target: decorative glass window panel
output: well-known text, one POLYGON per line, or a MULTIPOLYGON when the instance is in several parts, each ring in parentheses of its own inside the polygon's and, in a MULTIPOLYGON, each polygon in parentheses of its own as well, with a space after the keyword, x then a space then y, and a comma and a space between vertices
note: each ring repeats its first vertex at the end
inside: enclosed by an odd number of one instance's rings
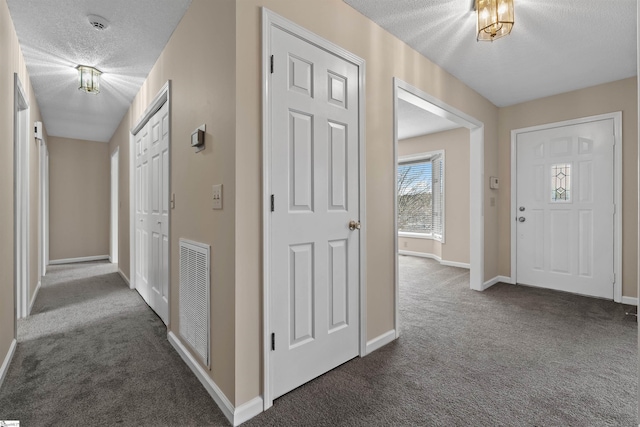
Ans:
POLYGON ((571 164, 555 164, 551 166, 551 202, 571 202, 571 164))

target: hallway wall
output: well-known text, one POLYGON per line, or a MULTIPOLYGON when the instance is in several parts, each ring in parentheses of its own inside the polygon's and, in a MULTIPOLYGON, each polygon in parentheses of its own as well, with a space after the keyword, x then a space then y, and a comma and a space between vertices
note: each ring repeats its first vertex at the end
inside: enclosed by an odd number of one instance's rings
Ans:
POLYGON ((48 143, 50 158, 50 261, 109 255, 110 205, 110 160, 109 145, 105 143, 56 137, 50 137, 48 143))
POLYGON ((15 335, 15 319, 14 232, 14 149, 13 145, 14 127, 14 73, 17 73, 29 102, 30 111, 29 162, 29 181, 30 185, 29 204, 30 215, 28 220, 30 229, 29 242, 29 300, 32 300, 40 279, 38 275, 38 185, 39 178, 38 157, 38 144, 33 135, 33 123, 42 119, 33 91, 30 80, 7 5, 5 0, 0 0, 0 56, 2 60, 0 68, 0 196, 3 201, 0 205, 0 367, 5 360, 15 335))
POLYGON ((109 153, 120 147, 120 223, 119 244, 120 268, 127 277, 133 277, 130 270, 129 165, 129 135, 147 107, 167 81, 171 79, 171 192, 175 194, 176 206, 171 211, 170 322, 168 328, 180 338, 178 302, 179 269, 178 246, 179 239, 183 238, 211 245, 211 325, 210 348, 211 368, 201 365, 232 403, 235 395, 234 293, 235 285, 234 267, 235 191, 235 43, 235 0, 194 0, 182 19, 112 138, 109 153), (190 144, 190 134, 201 124, 206 124, 205 149, 196 154, 190 144), (212 184, 223 184, 223 210, 212 210, 210 197, 212 184))

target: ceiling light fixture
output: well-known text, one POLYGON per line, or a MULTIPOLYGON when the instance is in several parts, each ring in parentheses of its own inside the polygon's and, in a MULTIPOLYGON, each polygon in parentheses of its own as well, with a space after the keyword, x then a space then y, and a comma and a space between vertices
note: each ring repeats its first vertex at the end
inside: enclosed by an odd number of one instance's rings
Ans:
POLYGON ((477 24, 477 41, 493 41, 507 35, 511 32, 514 24, 514 9, 513 0, 476 0, 477 24))
POLYGON ((78 89, 84 91, 88 93, 97 94, 100 92, 100 76, 102 72, 93 67, 80 65, 77 68, 79 75, 79 85, 78 89))

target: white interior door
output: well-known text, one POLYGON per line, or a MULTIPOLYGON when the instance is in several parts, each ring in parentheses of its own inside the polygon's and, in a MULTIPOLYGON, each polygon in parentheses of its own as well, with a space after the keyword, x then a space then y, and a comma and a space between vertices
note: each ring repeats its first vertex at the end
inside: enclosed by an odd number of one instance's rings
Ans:
POLYGON ((276 27, 271 27, 271 49, 274 65, 271 79, 272 149, 271 154, 271 184, 273 207, 271 215, 270 318, 273 335, 270 359, 272 398, 277 397, 357 356, 359 352, 359 288, 360 238, 358 229, 350 230, 349 221, 359 221, 359 71, 357 66, 276 27))
POLYGON ((135 181, 135 187, 136 191, 135 200, 135 228, 135 250, 136 256, 135 287, 145 301, 149 304, 149 262, 150 258, 149 249, 149 237, 150 233, 149 214, 149 201, 150 197, 149 180, 149 141, 150 137, 149 132, 150 123, 147 123, 135 136, 135 152, 136 156, 135 181))
POLYGON ((112 264, 118 263, 118 237, 119 191, 118 185, 119 181, 118 177, 119 169, 119 150, 117 148, 111 157, 111 211, 110 219, 111 217, 110 232, 110 256, 112 264))
POLYGON ((150 264, 150 305, 167 325, 168 321, 168 285, 169 237, 168 233, 169 222, 169 125, 168 104, 167 103, 150 119, 150 171, 151 175, 149 188, 150 192, 150 217, 149 224, 151 253, 150 264))
POLYGON ((591 296, 613 299, 614 278, 614 119, 609 119, 518 134, 517 139, 517 263, 517 283, 549 288, 591 296))
POLYGON ((169 301, 169 152, 169 115, 168 102, 161 107, 135 136, 136 170, 136 263, 136 288, 147 303, 158 315, 168 325, 169 301))

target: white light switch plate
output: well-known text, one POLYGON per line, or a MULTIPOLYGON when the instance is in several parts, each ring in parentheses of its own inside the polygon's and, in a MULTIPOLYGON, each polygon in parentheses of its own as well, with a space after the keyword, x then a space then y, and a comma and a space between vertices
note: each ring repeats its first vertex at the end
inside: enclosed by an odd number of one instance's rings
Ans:
POLYGON ((213 185, 212 190, 212 209, 222 209, 222 184, 216 184, 218 185, 213 185))

